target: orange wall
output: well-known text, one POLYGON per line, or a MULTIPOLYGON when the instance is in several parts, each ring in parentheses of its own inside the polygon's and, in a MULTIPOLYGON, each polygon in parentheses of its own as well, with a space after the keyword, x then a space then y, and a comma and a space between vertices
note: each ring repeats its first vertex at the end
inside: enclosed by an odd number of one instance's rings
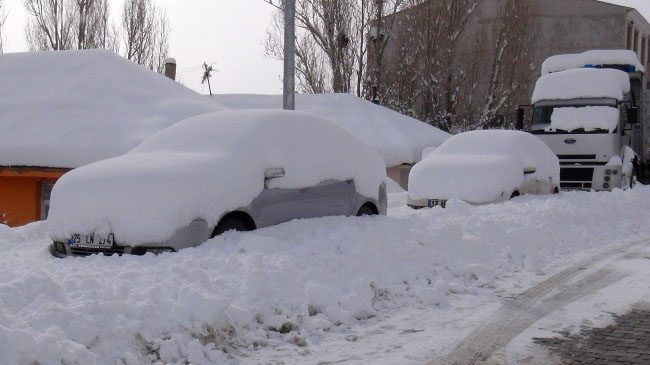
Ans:
POLYGON ((41 170, 35 169, 6 169, 0 168, 0 223, 14 227, 41 220, 41 183, 44 181, 55 181, 66 171, 60 171, 48 169, 41 170))

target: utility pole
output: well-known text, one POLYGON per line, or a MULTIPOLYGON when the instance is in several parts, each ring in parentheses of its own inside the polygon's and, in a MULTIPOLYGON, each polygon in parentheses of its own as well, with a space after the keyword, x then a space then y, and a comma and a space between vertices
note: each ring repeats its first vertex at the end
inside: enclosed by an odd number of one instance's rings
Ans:
POLYGON ((295 89, 295 0, 285 0, 284 19, 284 67, 283 90, 283 109, 288 110, 295 110, 295 97, 294 93, 295 89))

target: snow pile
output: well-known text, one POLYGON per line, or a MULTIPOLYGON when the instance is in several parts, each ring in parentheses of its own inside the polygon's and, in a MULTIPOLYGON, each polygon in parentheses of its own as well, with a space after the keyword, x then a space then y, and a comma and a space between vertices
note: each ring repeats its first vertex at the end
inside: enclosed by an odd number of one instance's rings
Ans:
MULTIPOLYGON (((569 256, 649 234, 647 222, 650 188, 643 185, 631 190, 596 193, 576 192, 542 196, 526 196, 501 204, 472 206, 453 199, 445 209, 395 209, 390 217, 333 217, 296 221, 248 233, 230 233, 179 253, 136 257, 102 257, 55 259, 48 254, 45 226, 41 223, 13 231, 17 234, 0 234, 0 363, 138 364, 142 363, 209 364, 235 362, 260 348, 286 347, 278 356, 296 355, 296 363, 317 363, 307 353, 332 338, 356 334, 360 344, 368 340, 366 326, 376 325, 408 308, 426 308, 431 318, 464 309, 451 306, 461 297, 467 303, 493 297, 502 284, 514 275, 544 273, 546 266, 569 256)), ((447 331, 448 321, 434 331, 447 331)), ((471 306, 462 313, 481 309, 471 306)))
POLYGON ((588 67, 595 67, 609 65, 625 65, 634 66, 637 72, 645 72, 645 68, 634 51, 628 50, 593 50, 578 54, 565 54, 549 57, 542 65, 542 75, 574 69, 588 67))
POLYGON ((425 159, 414 166, 409 175, 409 195, 412 200, 431 199, 445 199, 456 198, 475 203, 484 203, 509 198, 512 192, 520 187, 524 181, 524 168, 536 168, 535 172, 526 176, 528 180, 552 181, 559 184, 559 163, 557 158, 541 140, 528 133, 517 131, 493 130, 482 130, 462 133, 452 137, 425 159))
MULTIPOLYGON (((448 138, 449 134, 429 125, 391 110, 383 106, 379 106, 350 94, 318 94, 314 95, 296 95, 296 110, 303 111, 326 117, 345 129, 368 145, 376 149, 384 159, 387 167, 396 166, 405 163, 414 163, 420 161, 423 150, 428 147, 438 146, 448 138)), ((217 95, 213 96, 220 104, 233 109, 277 109, 282 107, 282 95, 217 95)))
POLYGON ((576 69, 544 75, 538 80, 532 98, 533 103, 543 100, 564 100, 584 98, 613 98, 619 100, 623 100, 626 93, 630 93, 630 83, 628 75, 624 72, 618 70, 608 69, 576 69))
POLYGON ((616 107, 602 106, 588 106, 584 107, 558 107, 554 108, 551 117, 551 125, 545 129, 548 131, 559 129, 570 132, 581 128, 588 132, 598 129, 603 129, 612 132, 617 128, 619 119, 619 111, 616 107))
POLYGON ((0 85, 0 110, 0 166, 31 166, 73 168, 93 162, 123 154, 138 145, 141 141, 167 126, 192 116, 224 109, 188 88, 106 50, 86 50, 79 51, 17 53, 0 55, 0 71, 3 76, 0 85))
POLYGON ((102 161, 76 169, 63 176, 53 188, 48 224, 53 238, 66 239, 74 233, 86 234, 96 232, 103 235, 114 233, 117 241, 132 244, 161 242, 172 236, 175 231, 190 224, 195 218, 202 218, 213 227, 223 214, 246 206, 263 191, 265 180, 265 170, 271 168, 284 168, 287 175, 267 181, 268 188, 301 189, 328 180, 354 180, 358 194, 378 200, 379 187, 385 178, 385 168, 379 155, 343 129, 323 118, 300 112, 258 110, 254 111, 226 111, 203 115, 180 122, 156 134, 125 155, 102 161))

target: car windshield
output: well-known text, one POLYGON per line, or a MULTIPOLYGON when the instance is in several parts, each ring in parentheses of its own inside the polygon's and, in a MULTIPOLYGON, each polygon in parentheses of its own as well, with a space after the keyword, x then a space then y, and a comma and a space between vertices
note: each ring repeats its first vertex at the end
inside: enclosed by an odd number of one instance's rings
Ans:
POLYGON ((548 102, 537 103, 533 109, 532 126, 531 130, 535 134, 562 133, 582 134, 587 133, 610 133, 616 126, 618 119, 617 101, 614 99, 596 99, 594 100, 574 101, 552 104, 548 102))

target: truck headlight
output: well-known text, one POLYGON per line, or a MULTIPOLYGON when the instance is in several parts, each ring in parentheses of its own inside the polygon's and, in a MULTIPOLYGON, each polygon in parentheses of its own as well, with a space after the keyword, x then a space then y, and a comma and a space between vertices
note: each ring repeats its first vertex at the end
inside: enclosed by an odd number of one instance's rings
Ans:
POLYGON ((616 175, 618 174, 618 170, 613 170, 613 174, 616 175))
POLYGON ((604 183, 603 186, 603 188, 607 189, 611 186, 607 183, 604 183))
POLYGON ((608 169, 608 170, 605 171, 606 176, 607 175, 611 175, 612 173, 612 171, 608 169))
POLYGON ((608 182, 611 180, 611 177, 609 176, 605 176, 604 179, 607 183, 608 182))

